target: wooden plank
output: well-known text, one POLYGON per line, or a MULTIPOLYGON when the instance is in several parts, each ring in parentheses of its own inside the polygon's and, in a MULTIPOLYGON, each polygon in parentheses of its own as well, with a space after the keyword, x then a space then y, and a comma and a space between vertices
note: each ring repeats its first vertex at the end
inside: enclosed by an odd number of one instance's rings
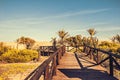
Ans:
POLYGON ((53 76, 52 80, 119 80, 115 78, 109 76, 105 68, 101 67, 100 65, 96 65, 96 61, 95 63, 94 61, 89 59, 89 58, 85 56, 85 54, 80 53, 78 57, 79 65, 76 58, 74 54, 75 53, 66 53, 62 58, 60 61, 60 65, 57 66, 57 72, 56 74, 58 75, 54 76, 53 76))
MULTIPOLYGON (((61 60, 60 59, 60 63, 57 67, 57 72, 55 77, 54 75, 52 80, 65 80, 69 79, 66 74, 65 76, 61 71, 64 70, 62 71, 69 69, 80 69, 80 67, 73 53, 65 53, 61 60)), ((73 78, 73 80, 77 80, 77 78, 73 78)), ((79 80, 79 79, 78 78, 78 80, 79 80)))

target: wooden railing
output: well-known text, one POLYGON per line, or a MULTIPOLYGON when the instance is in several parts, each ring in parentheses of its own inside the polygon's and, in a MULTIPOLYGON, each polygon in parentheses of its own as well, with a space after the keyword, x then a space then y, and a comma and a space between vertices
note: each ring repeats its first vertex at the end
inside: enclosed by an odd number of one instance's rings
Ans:
POLYGON ((39 54, 43 56, 50 56, 51 53, 54 53, 55 49, 56 51, 55 47, 51 46, 40 46, 39 50, 39 54))
POLYGON ((116 68, 119 72, 120 70, 120 55, 114 54, 110 52, 105 51, 97 48, 95 48, 88 46, 84 46, 83 51, 83 52, 87 54, 88 57, 89 55, 89 58, 95 60, 98 65, 103 63, 104 62, 108 60, 108 63, 110 64, 108 64, 110 76, 114 76, 114 68, 116 68), (101 59, 101 56, 104 54, 108 55, 103 59, 101 59), (117 59, 118 59, 118 60, 117 61, 117 59))
POLYGON ((54 51, 56 49, 52 46, 40 46, 40 50, 43 51, 54 51))
POLYGON ((62 47, 57 50, 46 60, 32 72, 23 80, 40 80, 42 76, 42 80, 51 80, 53 75, 56 75, 56 66, 60 64, 60 60, 63 55, 64 55, 65 51, 65 46, 62 47))

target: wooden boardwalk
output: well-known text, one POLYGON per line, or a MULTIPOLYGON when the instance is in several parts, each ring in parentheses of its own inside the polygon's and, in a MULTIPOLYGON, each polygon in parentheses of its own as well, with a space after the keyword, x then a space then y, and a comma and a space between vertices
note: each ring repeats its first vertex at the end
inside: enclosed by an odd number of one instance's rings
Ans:
POLYGON ((77 56, 73 53, 65 53, 61 60, 60 61, 60 65, 57 66, 57 72, 56 76, 53 76, 52 80, 119 80, 112 77, 110 77, 107 73, 107 72, 104 68, 99 65, 95 65, 95 62, 86 57, 85 56, 85 55, 81 53, 79 56, 77 56))

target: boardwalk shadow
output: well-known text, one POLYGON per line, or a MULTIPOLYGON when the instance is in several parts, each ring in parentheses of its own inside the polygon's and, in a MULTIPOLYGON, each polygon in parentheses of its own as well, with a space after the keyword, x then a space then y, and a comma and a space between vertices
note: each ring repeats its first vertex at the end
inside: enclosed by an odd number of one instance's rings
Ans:
POLYGON ((85 57, 79 56, 78 57, 76 53, 75 55, 73 54, 66 54, 62 59, 60 65, 58 65, 57 70, 57 74, 59 75, 55 76, 54 76, 53 80, 119 80, 115 78, 108 75, 109 74, 105 71, 107 70, 102 69, 101 67, 97 67, 95 63, 85 57), (101 69, 98 69, 99 68, 101 69))
POLYGON ((107 72, 97 70, 89 69, 85 68, 87 69, 59 69, 60 73, 61 72, 69 78, 79 78, 81 80, 119 80, 113 77, 110 77, 107 73, 107 72), (102 76, 102 77, 101 78, 101 76, 102 76))
POLYGON ((72 69, 74 68, 70 69, 66 69, 62 68, 64 69, 59 69, 60 73, 61 72, 69 78, 79 78, 81 80, 119 80, 115 78, 108 75, 108 73, 106 71, 98 70, 90 68, 91 67, 96 66, 96 64, 84 58, 80 57, 78 57, 75 53, 75 56, 78 62, 81 69, 72 69), (84 64, 86 62, 87 63, 91 63, 91 65, 87 66, 83 66, 85 65, 81 63, 83 63, 84 60, 84 64), (82 60, 81 62, 79 58, 83 59, 82 60))

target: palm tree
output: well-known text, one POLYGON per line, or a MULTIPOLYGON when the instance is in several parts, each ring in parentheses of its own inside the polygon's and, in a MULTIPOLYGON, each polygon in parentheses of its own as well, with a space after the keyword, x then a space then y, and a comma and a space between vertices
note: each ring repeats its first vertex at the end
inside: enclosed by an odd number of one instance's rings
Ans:
POLYGON ((63 46, 64 44, 65 46, 64 42, 65 43, 68 36, 69 36, 68 32, 66 32, 63 30, 59 30, 58 33, 58 35, 60 39, 59 43, 63 46))
POLYGON ((50 39, 52 39, 52 44, 54 51, 57 49, 57 45, 56 47, 57 42, 56 37, 50 39))
POLYGON ((96 33, 95 29, 93 28, 87 30, 91 37, 93 37, 96 33))
POLYGON ((93 45, 95 48, 94 39, 93 41, 93 36, 97 33, 94 28, 89 29, 87 30, 90 35, 90 40, 92 41, 91 45, 92 43, 91 47, 93 45))

